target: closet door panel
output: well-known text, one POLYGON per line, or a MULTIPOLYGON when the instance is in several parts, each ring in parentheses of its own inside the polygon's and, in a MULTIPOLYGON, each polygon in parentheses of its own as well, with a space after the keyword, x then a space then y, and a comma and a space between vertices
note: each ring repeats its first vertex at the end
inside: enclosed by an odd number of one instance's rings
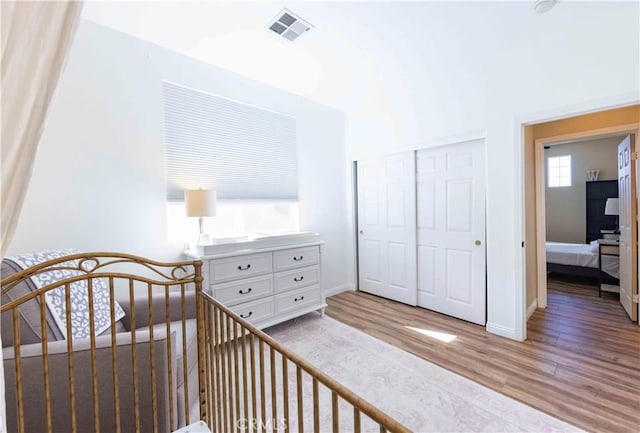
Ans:
POLYGON ((401 154, 366 160, 360 160, 357 164, 359 289, 363 291, 411 305, 417 304, 416 250, 416 210, 415 187, 415 155, 413 151, 401 154))
POLYGON ((418 306, 483 325, 486 323, 486 282, 484 142, 476 141, 417 151, 416 169, 418 222, 417 233, 418 265, 418 306))

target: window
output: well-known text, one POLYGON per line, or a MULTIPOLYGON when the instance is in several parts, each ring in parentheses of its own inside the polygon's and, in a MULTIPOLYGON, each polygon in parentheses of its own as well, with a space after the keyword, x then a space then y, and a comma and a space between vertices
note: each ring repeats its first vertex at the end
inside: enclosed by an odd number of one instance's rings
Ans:
POLYGON ((566 156, 549 157, 547 170, 548 176, 548 187, 566 187, 571 186, 571 155, 564 155, 566 156))
POLYGON ((184 189, 216 189, 218 200, 216 216, 204 219, 204 232, 217 239, 244 237, 254 235, 289 233, 299 231, 298 204, 298 168, 296 118, 163 81, 164 119, 164 132, 167 184, 167 218, 168 238, 170 242, 194 241, 198 234, 197 218, 186 218, 183 200, 184 189))
MULTIPOLYGON (((290 233, 299 231, 299 210, 297 202, 275 202, 257 201, 255 202, 218 202, 216 217, 204 218, 204 232, 217 239, 232 238, 242 238, 248 236, 256 236, 268 234, 277 234, 290 233)), ((168 238, 169 242, 195 242, 199 236, 198 218, 189 218, 185 216, 184 202, 167 202, 167 216, 168 238)))

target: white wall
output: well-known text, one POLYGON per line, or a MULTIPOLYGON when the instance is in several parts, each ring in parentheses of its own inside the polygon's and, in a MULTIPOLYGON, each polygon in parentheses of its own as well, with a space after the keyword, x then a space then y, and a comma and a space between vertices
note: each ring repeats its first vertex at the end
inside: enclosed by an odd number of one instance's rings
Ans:
POLYGON ((296 116, 299 163, 299 194, 301 229, 319 232, 326 243, 324 260, 326 289, 353 282, 353 272, 345 252, 345 239, 349 239, 345 170, 344 116, 342 112, 186 57, 105 27, 82 20, 66 68, 52 103, 35 162, 33 174, 16 233, 8 254, 54 248, 71 247, 89 251, 123 251, 159 259, 177 259, 184 245, 167 243, 165 199, 164 147, 162 133, 162 79, 291 115, 296 116))
POLYGON ((549 188, 547 184, 545 191, 546 208, 546 237, 547 241, 578 243, 586 243, 586 193, 587 169, 600 169, 598 180, 617 180, 617 147, 622 138, 618 137, 608 138, 555 145, 545 150, 545 159, 555 156, 570 155, 572 164, 572 185, 568 187, 549 188))

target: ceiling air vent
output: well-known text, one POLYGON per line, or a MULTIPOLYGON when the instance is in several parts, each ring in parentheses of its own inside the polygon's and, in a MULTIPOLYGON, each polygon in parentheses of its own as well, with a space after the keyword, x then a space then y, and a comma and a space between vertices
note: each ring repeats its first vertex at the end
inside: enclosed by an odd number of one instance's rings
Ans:
POLYGON ((272 31, 291 41, 293 41, 304 33, 312 28, 313 26, 289 10, 285 8, 268 24, 268 28, 272 31))

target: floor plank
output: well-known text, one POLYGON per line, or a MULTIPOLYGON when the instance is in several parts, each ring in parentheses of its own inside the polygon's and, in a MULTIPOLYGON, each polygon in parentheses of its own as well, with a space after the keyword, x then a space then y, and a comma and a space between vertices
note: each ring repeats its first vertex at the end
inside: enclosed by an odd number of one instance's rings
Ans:
POLYGON ((328 315, 346 324, 500 392, 589 431, 607 433, 640 432, 640 327, 629 320, 614 294, 598 297, 597 287, 587 282, 550 278, 548 288, 548 309, 535 311, 528 324, 528 340, 522 344, 486 332, 485 328, 420 308, 409 306, 360 292, 347 292, 328 298, 328 315), (433 337, 433 331, 454 339, 446 342, 433 337))

